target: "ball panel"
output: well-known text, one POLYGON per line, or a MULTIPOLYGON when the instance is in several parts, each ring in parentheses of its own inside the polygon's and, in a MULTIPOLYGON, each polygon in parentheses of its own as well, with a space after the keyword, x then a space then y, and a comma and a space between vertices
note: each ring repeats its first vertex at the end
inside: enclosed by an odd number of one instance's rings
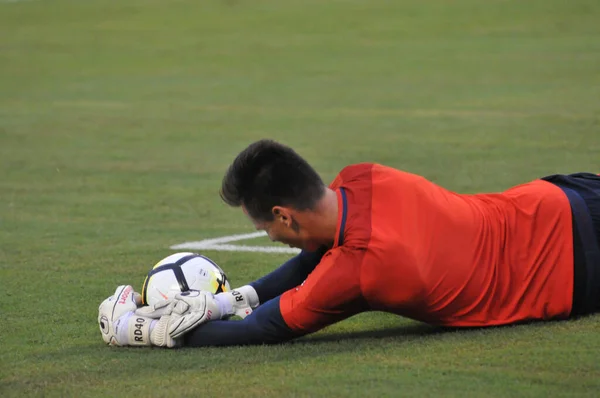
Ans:
POLYGON ((195 253, 189 252, 180 252, 168 256, 164 258, 154 265, 153 269, 154 269, 160 266, 168 264, 173 264, 175 263, 186 256, 195 255, 195 253))
POLYGON ((155 273, 146 278, 148 280, 145 291, 144 300, 148 305, 153 305, 162 300, 172 298, 177 294, 181 292, 180 285, 172 268, 165 268, 165 269, 155 273))

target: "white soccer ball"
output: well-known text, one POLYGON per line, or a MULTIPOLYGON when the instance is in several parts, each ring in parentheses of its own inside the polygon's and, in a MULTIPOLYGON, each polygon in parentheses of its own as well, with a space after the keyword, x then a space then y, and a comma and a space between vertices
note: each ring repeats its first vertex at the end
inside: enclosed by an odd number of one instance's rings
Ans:
POLYGON ((160 301, 172 298, 179 293, 190 290, 199 290, 208 291, 214 294, 231 290, 229 282, 225 273, 215 262, 200 254, 188 252, 181 252, 170 255, 158 262, 147 275, 142 288, 142 304, 153 305, 160 301))

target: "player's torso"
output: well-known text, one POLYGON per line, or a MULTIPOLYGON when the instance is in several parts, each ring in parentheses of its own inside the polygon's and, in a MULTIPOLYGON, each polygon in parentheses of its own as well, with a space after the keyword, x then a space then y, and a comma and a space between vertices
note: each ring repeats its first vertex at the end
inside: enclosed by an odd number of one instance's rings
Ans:
POLYGON ((557 187, 544 181, 536 181, 516 187, 501 194, 459 195, 444 189, 418 176, 374 164, 371 170, 371 180, 367 186, 359 177, 344 184, 348 205, 348 219, 343 246, 365 246, 366 254, 361 269, 360 283, 363 294, 373 309, 389 311, 431 323, 464 326, 500 324, 528 319, 550 318, 569 314, 572 289, 572 244, 570 208, 567 199, 557 187))

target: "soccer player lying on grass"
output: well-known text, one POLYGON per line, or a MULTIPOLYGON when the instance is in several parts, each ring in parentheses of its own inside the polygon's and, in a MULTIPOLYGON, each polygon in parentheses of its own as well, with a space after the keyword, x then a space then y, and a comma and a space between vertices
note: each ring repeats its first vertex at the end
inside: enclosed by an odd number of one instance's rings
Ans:
POLYGON ((257 344, 283 342, 318 330, 364 311, 385 311, 431 324, 455 327, 479 327, 539 320, 563 319, 596 312, 600 306, 600 177, 587 173, 550 176, 513 187, 504 192, 468 195, 451 192, 419 176, 376 164, 358 164, 345 167, 330 185, 326 186, 312 167, 292 149, 272 141, 264 140, 253 143, 236 157, 223 179, 221 196, 230 206, 240 206, 258 230, 265 230, 271 239, 301 249, 301 253, 264 277, 229 293, 186 292, 154 306, 137 308, 130 285, 121 287, 100 308, 101 327, 105 341, 116 345, 203 346, 257 344), (239 321, 223 320, 235 313, 243 315, 254 310, 250 315, 239 321))

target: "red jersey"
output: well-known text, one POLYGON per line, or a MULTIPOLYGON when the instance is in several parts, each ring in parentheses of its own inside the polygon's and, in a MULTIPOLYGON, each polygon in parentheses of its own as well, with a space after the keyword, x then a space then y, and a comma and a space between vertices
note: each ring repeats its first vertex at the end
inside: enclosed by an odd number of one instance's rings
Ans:
POLYGON ((345 168, 330 186, 338 195, 338 228, 334 245, 324 256, 302 285, 283 294, 280 301, 280 312, 288 327, 298 332, 311 332, 360 312, 371 310, 385 311, 432 324, 452 326, 477 326, 498 325, 524 321, 568 317, 571 311, 573 287, 573 245, 572 218, 569 201, 561 189, 549 182, 538 180, 514 187, 502 193, 468 195, 451 192, 419 176, 376 164, 359 164, 345 168))

